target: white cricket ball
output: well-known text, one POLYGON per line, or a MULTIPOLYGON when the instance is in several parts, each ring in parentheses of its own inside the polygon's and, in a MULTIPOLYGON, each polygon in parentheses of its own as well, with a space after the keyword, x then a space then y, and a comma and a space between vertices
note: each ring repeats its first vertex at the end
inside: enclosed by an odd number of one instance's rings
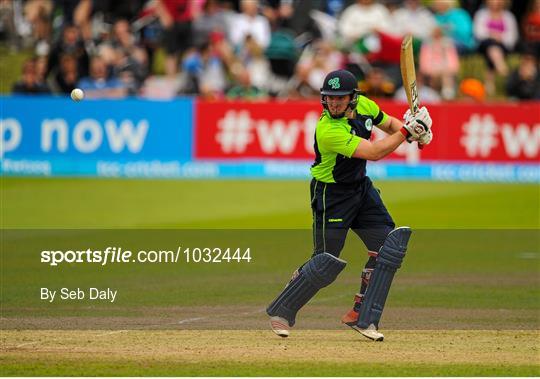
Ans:
POLYGON ((78 88, 76 88, 72 90, 71 95, 72 100, 76 101, 80 101, 83 100, 84 96, 84 92, 80 89, 78 88))

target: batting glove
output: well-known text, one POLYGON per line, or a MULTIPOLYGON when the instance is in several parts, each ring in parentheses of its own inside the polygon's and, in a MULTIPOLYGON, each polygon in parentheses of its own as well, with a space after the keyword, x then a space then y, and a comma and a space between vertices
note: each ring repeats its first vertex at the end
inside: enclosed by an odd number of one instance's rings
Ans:
POLYGON ((424 139, 427 143, 420 142, 422 145, 427 144, 431 142, 432 136, 431 131, 432 120, 426 107, 421 107, 417 113, 413 115, 409 109, 404 115, 404 124, 403 128, 407 131, 407 142, 420 141, 420 139, 424 139))
POLYGON ((421 136, 420 137, 418 141, 419 144, 423 146, 427 145, 431 142, 433 138, 433 134, 431 129, 429 129, 429 131, 421 136))

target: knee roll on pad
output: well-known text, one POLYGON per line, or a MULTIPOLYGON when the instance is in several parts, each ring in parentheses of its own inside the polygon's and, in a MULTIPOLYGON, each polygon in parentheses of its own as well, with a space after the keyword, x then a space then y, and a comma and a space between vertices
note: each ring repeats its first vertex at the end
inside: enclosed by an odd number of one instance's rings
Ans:
POLYGON ((346 266, 346 262, 328 253, 322 253, 315 256, 302 266, 297 277, 293 279, 283 291, 268 307, 266 311, 269 316, 279 316, 288 320, 290 326, 294 326, 296 314, 320 289, 325 287, 332 283, 346 266))
POLYGON ((362 329, 366 328, 371 324, 378 326, 390 288, 395 273, 400 266, 405 256, 409 239, 412 232, 410 228, 406 227, 401 227, 390 232, 379 252, 376 265, 371 277, 364 299, 360 309, 360 314, 357 326, 362 329))
POLYGON ((301 271, 305 276, 307 280, 311 282, 311 284, 319 289, 327 286, 333 282, 346 265, 346 262, 328 253, 323 253, 317 255, 311 259, 302 267, 301 271))
POLYGON ((400 268, 406 252, 409 239, 412 232, 409 227, 402 227, 390 232, 379 252, 377 259, 377 265, 383 265, 387 266, 395 271, 400 268))

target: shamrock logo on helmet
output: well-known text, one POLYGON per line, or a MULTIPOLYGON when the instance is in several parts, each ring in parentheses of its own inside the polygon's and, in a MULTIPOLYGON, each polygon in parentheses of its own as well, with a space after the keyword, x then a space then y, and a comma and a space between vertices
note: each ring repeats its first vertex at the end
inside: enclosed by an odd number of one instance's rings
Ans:
POLYGON ((339 89, 340 87, 340 82, 339 77, 334 77, 336 78, 333 78, 328 81, 328 86, 329 84, 332 88, 333 89, 339 89))

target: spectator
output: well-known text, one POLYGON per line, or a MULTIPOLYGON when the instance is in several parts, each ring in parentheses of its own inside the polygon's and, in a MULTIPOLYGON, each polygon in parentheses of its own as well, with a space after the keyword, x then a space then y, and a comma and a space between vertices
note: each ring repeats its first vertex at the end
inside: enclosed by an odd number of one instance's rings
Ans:
POLYGON ((16 13, 16 6, 14 2, 10 0, 0 0, 0 39, 7 42, 9 47, 11 51, 15 51, 19 50, 21 43, 20 37, 17 32, 17 26, 20 28, 21 25, 17 25, 16 20, 21 15, 16 13))
POLYGON ((296 44, 292 33, 285 29, 278 29, 272 32, 270 44, 265 51, 266 56, 269 60, 273 73, 282 78, 289 79, 294 73, 294 72, 298 57, 296 44))
POLYGON ((315 38, 320 38, 321 35, 310 14, 312 11, 317 9, 318 1, 308 0, 267 0, 264 2, 268 5, 263 7, 263 14, 269 21, 273 29, 285 28, 293 32, 295 36, 304 35, 305 38, 311 40, 315 38))
POLYGON ((540 99, 540 72, 537 58, 532 51, 527 51, 521 55, 519 65, 509 76, 506 85, 507 95, 513 98, 524 100, 540 99))
POLYGON ((391 24, 393 27, 393 33, 402 36, 408 34, 412 34, 414 38, 418 39, 422 41, 430 38, 436 25, 435 19, 432 13, 426 8, 422 6, 420 0, 404 0, 404 6, 397 9, 392 13, 391 24))
POLYGON ((173 77, 161 76, 157 75, 153 76, 149 76, 144 82, 139 92, 139 95, 146 98, 157 99, 172 99, 176 97, 180 92, 182 84, 181 82, 183 73, 182 75, 173 77))
POLYGON ((172 76, 177 73, 178 61, 178 55, 186 52, 192 45, 193 36, 192 29, 192 24, 196 2, 191 0, 157 0, 156 13, 164 29, 163 36, 163 44, 166 52, 165 69, 166 76, 172 76))
MULTIPOLYGON (((116 2, 109 0, 0 0, 0 31, 6 39, 14 30, 27 47, 33 31, 41 43, 36 47, 39 57, 33 60, 34 84, 28 86, 34 92, 48 87, 47 80, 55 92, 68 93, 80 83, 96 87, 87 90, 89 96, 121 96, 145 92, 154 97, 171 97, 180 93, 190 93, 212 98, 256 96, 260 93, 281 96, 289 93, 302 97, 318 96, 320 72, 356 66, 356 78, 367 78, 361 84, 365 91, 376 96, 389 96, 400 83, 399 60, 399 46, 402 36, 409 33, 415 37, 415 53, 420 50, 418 80, 426 79, 427 91, 435 87, 446 100, 454 97, 458 63, 456 53, 470 52, 475 43, 470 13, 475 16, 474 33, 481 29, 476 23, 482 21, 490 42, 480 46, 489 65, 484 90, 493 93, 495 75, 509 75, 504 55, 516 47, 502 35, 513 31, 515 44, 517 31, 512 15, 501 6, 509 0, 458 1, 468 10, 458 8, 456 0, 216 0, 135 0, 127 2, 116 2), (149 47, 165 47, 165 81, 158 76, 150 78, 150 54, 140 44, 145 32, 149 47), (104 67, 104 74, 95 78, 89 72, 89 56, 99 56, 104 67), (59 37, 49 48, 52 16, 55 25, 64 25, 59 37), (343 35, 347 53, 338 51, 333 47, 338 29, 343 35), (181 65, 188 71, 181 76, 171 77, 179 68, 175 62, 181 52, 188 58, 181 65), (325 31, 326 43, 318 43, 320 31, 325 31), (432 4, 434 16, 422 4, 432 4), (131 27, 130 22, 137 14, 141 16, 131 27), (440 29, 431 37, 435 25, 440 25, 440 29), (327 19, 317 20, 316 13, 327 19), (165 27, 165 38, 160 38, 165 27), (485 3, 485 9, 476 10, 485 3), (454 49, 448 39, 454 40, 454 49), (418 50, 421 41, 425 46, 418 50)), ((523 39, 518 48, 532 48, 536 55, 536 64, 531 64, 531 53, 527 53, 506 83, 509 96, 526 99, 536 96, 538 62, 540 51, 540 0, 529 0, 529 5, 513 2, 513 9, 528 10, 522 19, 523 39)), ((13 39, 12 46, 19 43, 13 39)))
POLYGON ((237 75, 237 80, 238 84, 230 88, 226 93, 226 97, 232 100, 236 99, 259 100, 263 100, 269 97, 267 93, 256 86, 252 84, 249 71, 244 69, 237 75))
POLYGON ((320 7, 321 11, 322 11, 332 17, 337 18, 341 15, 342 11, 346 8, 350 0, 327 0, 322 2, 322 6, 320 7))
POLYGON ((430 87, 440 90, 443 98, 448 100, 455 98, 455 85, 456 79, 459 69, 459 58, 454 44, 452 40, 444 35, 440 27, 436 27, 431 38, 423 43, 421 47, 419 60, 420 72, 425 76, 430 87))
POLYGON ((85 96, 89 98, 121 98, 127 96, 127 91, 126 87, 122 81, 115 77, 108 78, 107 73, 107 66, 103 58, 99 56, 96 56, 92 58, 90 65, 90 77, 86 77, 81 79, 78 84, 79 88, 85 91, 85 96))
POLYGON ((241 8, 241 13, 235 15, 231 21, 231 42, 235 50, 240 50, 245 42, 247 36, 251 36, 258 45, 264 50, 270 43, 271 34, 270 25, 267 19, 263 16, 258 14, 259 0, 241 0, 240 4, 241 8))
POLYGON ((82 38, 87 41, 92 39, 92 14, 94 10, 94 4, 93 0, 77 0, 77 4, 74 9, 72 17, 74 25, 76 26, 79 31, 82 38))
POLYGON ((475 16, 474 15, 478 10, 481 6, 483 2, 483 0, 460 0, 459 3, 461 8, 465 10, 469 14, 471 18, 475 16))
POLYGON ((183 71, 183 84, 182 93, 189 94, 197 94, 208 99, 213 99, 222 98, 224 94, 227 85, 225 68, 223 62, 211 47, 210 43, 205 43, 197 48, 194 52, 190 53, 184 60, 182 65, 183 71))
POLYGON ((60 57, 67 54, 71 55, 77 59, 77 64, 79 77, 87 76, 89 71, 89 58, 83 42, 80 36, 79 30, 76 26, 67 24, 63 29, 61 38, 53 48, 49 56, 48 65, 48 70, 47 77, 52 71, 54 75, 59 66, 60 57))
MULTIPOLYGON (((441 97, 439 92, 427 85, 423 83, 422 74, 417 77, 417 85, 418 97, 421 99, 422 103, 437 103, 441 102, 441 97)), ((407 103, 408 101, 404 87, 402 85, 396 92, 394 96, 394 100, 403 103, 407 103)))
POLYGON ((199 46, 204 43, 209 41, 211 35, 218 33, 228 40, 229 38, 229 29, 227 17, 221 5, 220 0, 207 0, 204 4, 202 14, 193 22, 193 43, 195 46, 199 46))
POLYGON ((359 83, 359 88, 362 94, 370 98, 392 98, 394 95, 396 89, 394 84, 387 76, 384 71, 380 68, 374 68, 368 72, 366 78, 359 83))
MULTIPOLYGON (((111 24, 116 20, 120 19, 133 20, 137 15, 143 7, 147 0, 139 0, 121 1, 105 0, 107 1, 99 0, 93 0, 93 4, 99 4, 95 10, 102 13, 104 18, 104 22, 111 24)), ((200 3, 202 0, 195 0, 196 3, 200 3)))
POLYGON ((479 43, 479 51, 485 58, 488 68, 486 75, 486 80, 485 87, 488 94, 493 95, 495 91, 495 85, 494 78, 495 72, 503 76, 508 75, 508 68, 505 59, 508 52, 512 51, 517 40, 518 34, 517 23, 512 13, 505 9, 505 0, 486 0, 486 8, 481 9, 475 14, 474 21, 474 34, 479 43))
POLYGON ((130 54, 132 53, 136 46, 135 41, 135 37, 131 31, 130 26, 128 21, 124 19, 119 19, 113 24, 112 33, 112 45, 115 49, 124 51, 125 53, 130 54))
POLYGON ((388 31, 392 30, 390 23, 390 13, 384 5, 374 2, 374 0, 356 0, 356 2, 345 9, 341 15, 339 22, 339 31, 344 40, 347 45, 352 45, 359 39, 366 36, 371 33, 379 30, 388 31))
POLYGON ((74 15, 78 5, 79 1, 77 0, 54 0, 55 6, 54 13, 58 13, 61 15, 62 25, 70 24, 68 25, 74 24, 74 15))
POLYGON ((144 50, 136 50, 132 55, 128 55, 121 51, 117 53, 116 61, 113 70, 113 75, 117 76, 125 85, 130 95, 135 95, 148 75, 148 70, 146 58, 146 54, 144 50))
POLYGON ((535 55, 538 60, 540 57, 540 0, 532 0, 530 4, 530 9, 525 16, 522 24, 524 40, 525 45, 529 48, 532 48, 535 55))
POLYGON ((470 16, 465 10, 456 7, 456 0, 433 0, 432 7, 435 13, 435 17, 437 24, 441 27, 444 32, 444 34, 452 39, 460 55, 468 54, 474 50, 475 44, 473 33, 472 21, 470 16))
POLYGON ((129 24, 126 20, 122 19, 115 22, 113 29, 113 34, 112 45, 115 51, 113 72, 126 84, 130 94, 135 94, 148 74, 148 60, 146 50, 136 45, 134 36, 131 32, 129 24))
POLYGON ((132 21, 131 25, 136 32, 140 46, 145 50, 148 61, 148 67, 154 67, 154 62, 155 53, 162 45, 162 39, 163 41, 162 33, 163 29, 158 17, 157 18, 155 3, 147 2, 145 5, 137 15, 136 19, 132 21))
POLYGON ((44 83, 46 80, 47 68, 48 60, 46 56, 39 56, 35 58, 36 72, 38 82, 44 83))
POLYGON ((78 80, 78 76, 77 61, 75 57, 71 55, 67 54, 60 57, 60 66, 55 76, 55 80, 60 92, 66 94, 70 94, 72 90, 76 87, 78 80))
POLYGON ((120 54, 115 50, 110 42, 106 41, 107 42, 103 42, 97 46, 95 55, 100 57, 103 61, 106 67, 107 77, 109 77, 115 73, 114 69, 118 62, 120 54))
POLYGON ((297 89, 299 97, 314 97, 320 95, 320 86, 324 79, 327 73, 339 69, 343 63, 343 55, 327 41, 319 40, 313 44, 313 47, 306 51, 300 59, 296 68, 296 76, 298 80, 298 85, 297 89))
POLYGON ((35 41, 38 41, 38 44, 48 44, 52 28, 51 21, 51 15, 53 8, 53 4, 52 0, 28 0, 24 5, 24 14, 26 19, 28 20, 32 27, 33 35, 35 41))
POLYGON ((41 94, 50 94, 51 90, 46 83, 39 80, 35 59, 29 59, 23 64, 22 75, 22 79, 14 84, 12 90, 13 94, 32 94, 36 95, 41 94))
MULTIPOLYGON (((144 0, 115 1, 109 0, 55 0, 67 13, 73 9, 73 13, 72 17, 67 16, 67 20, 72 19, 74 24, 80 29, 83 40, 90 42, 95 36, 92 34, 98 33, 107 32, 109 25, 113 23, 115 19, 123 18, 126 19, 133 19, 141 9, 144 0)), ((172 2, 175 0, 167 0, 167 2, 172 2)))
MULTIPOLYGON (((266 57, 262 49, 251 37, 247 38, 243 48, 238 55, 240 62, 245 68, 248 71, 251 83, 256 87, 262 90, 268 90, 271 84, 270 82, 272 74, 269 60, 266 57)), ((230 71, 235 71, 232 67, 230 71)), ((229 66, 233 66, 230 63, 229 66)))

